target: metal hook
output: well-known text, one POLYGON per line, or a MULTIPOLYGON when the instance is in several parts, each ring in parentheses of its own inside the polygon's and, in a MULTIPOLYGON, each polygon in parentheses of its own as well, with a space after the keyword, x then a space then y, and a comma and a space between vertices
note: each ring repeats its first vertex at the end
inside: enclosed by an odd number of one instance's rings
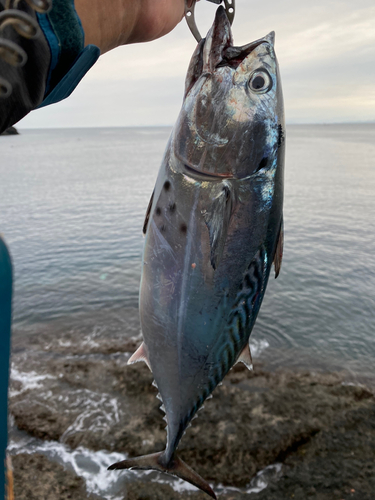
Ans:
MULTIPOLYGON (((197 0, 192 0, 190 8, 188 5, 188 0, 185 0, 185 17, 188 25, 193 35, 198 43, 202 40, 202 36, 201 36, 196 24, 195 17, 195 6, 197 0)), ((224 4, 227 16, 232 26, 235 14, 235 0, 208 0, 209 1, 216 4, 220 4, 224 1, 224 4)))

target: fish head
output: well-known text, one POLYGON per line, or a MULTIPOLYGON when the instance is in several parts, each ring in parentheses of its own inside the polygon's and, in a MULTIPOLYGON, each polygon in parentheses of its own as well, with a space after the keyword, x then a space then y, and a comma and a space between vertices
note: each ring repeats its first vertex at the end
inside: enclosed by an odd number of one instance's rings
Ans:
POLYGON ((261 39, 241 47, 234 47, 230 24, 223 7, 219 7, 214 23, 206 38, 200 42, 192 58, 186 80, 185 97, 180 115, 173 134, 173 145, 176 156, 185 165, 187 169, 205 176, 242 179, 252 175, 265 166, 271 155, 275 155, 280 145, 280 130, 284 129, 283 99, 277 60, 274 48, 274 32, 261 39))

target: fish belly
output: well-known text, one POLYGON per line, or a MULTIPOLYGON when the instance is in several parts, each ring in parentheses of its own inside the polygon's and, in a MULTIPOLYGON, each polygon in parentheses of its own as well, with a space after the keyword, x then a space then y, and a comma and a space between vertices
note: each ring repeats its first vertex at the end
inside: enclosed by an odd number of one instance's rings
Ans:
POLYGON ((248 203, 236 216, 236 221, 228 230, 226 246, 218 268, 214 271, 210 258, 210 243, 208 230, 203 214, 210 199, 210 187, 173 171, 168 167, 161 170, 157 183, 146 236, 140 296, 140 312, 142 331, 152 371, 164 404, 168 427, 168 442, 172 448, 176 446, 190 420, 233 365, 247 342, 261 303, 269 270, 267 254, 261 243, 267 229, 257 232, 257 228, 264 228, 264 224, 253 225, 255 229, 254 233, 249 232, 249 217, 254 217, 254 206, 248 203))

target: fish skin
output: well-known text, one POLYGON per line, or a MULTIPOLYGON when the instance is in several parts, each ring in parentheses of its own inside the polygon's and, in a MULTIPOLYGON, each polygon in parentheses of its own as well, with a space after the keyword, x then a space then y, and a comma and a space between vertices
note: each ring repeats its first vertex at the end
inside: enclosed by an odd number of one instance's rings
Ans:
POLYGON ((183 106, 170 138, 147 213, 144 230, 146 234, 140 292, 140 316, 144 342, 141 353, 151 368, 165 409, 167 425, 167 443, 165 451, 150 459, 146 456, 116 464, 112 468, 151 468, 169 472, 191 482, 215 498, 214 493, 206 482, 196 474, 192 477, 175 453, 178 445, 190 422, 204 402, 238 360, 251 359, 245 350, 263 299, 273 260, 277 275, 281 266, 284 151, 284 117, 282 92, 273 34, 243 47, 234 47, 230 25, 223 7, 218 7, 214 24, 207 37, 200 42, 192 58, 187 76, 183 106), (249 78, 260 69, 269 75, 269 86, 259 92, 250 88, 249 78))

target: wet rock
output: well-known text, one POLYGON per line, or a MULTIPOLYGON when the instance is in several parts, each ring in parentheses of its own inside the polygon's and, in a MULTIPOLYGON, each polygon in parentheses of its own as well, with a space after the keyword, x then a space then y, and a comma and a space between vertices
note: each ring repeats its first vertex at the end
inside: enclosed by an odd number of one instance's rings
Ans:
POLYGON ((35 437, 42 439, 58 441, 61 436, 61 429, 68 427, 69 420, 67 415, 61 415, 50 408, 42 407, 36 403, 35 407, 32 405, 28 408, 20 404, 15 412, 14 412, 16 424, 19 430, 25 431, 35 437))
POLYGON ((66 470, 58 464, 49 462, 44 456, 36 454, 35 455, 21 454, 16 456, 12 457, 14 480, 14 495, 17 500, 94 500, 96 497, 87 494, 83 479, 79 478, 72 472, 66 470))
MULTIPOLYGON (((180 457, 211 483, 238 487, 242 490, 223 494, 223 500, 241 500, 246 498, 260 500, 307 499, 328 500, 369 500, 375 489, 375 401, 371 391, 363 387, 345 385, 338 374, 293 373, 288 371, 268 372, 256 365, 254 372, 249 372, 241 365, 237 365, 226 378, 223 385, 215 390, 213 399, 209 400, 182 440, 179 450, 180 457), (262 493, 248 493, 251 479, 260 471, 275 463, 282 463, 281 474, 262 493)), ((164 449, 166 433, 156 389, 152 385, 152 375, 143 363, 131 366, 126 365, 127 356, 95 354, 45 358, 46 377, 42 387, 15 392, 10 407, 18 427, 37 437, 62 441, 73 448, 81 446, 94 450, 104 449, 126 453, 131 456, 151 453, 164 449)), ((127 499, 182 498, 170 486, 144 482, 128 484, 127 499)), ((204 498, 201 493, 184 493, 184 498, 204 498)))
POLYGON ((128 485, 126 500, 181 500, 181 498, 196 500, 207 500, 209 497, 204 493, 200 492, 189 494, 185 492, 182 494, 173 490, 171 486, 162 484, 135 482, 128 485))
POLYGON ((7 129, 1 134, 0 135, 19 135, 19 133, 15 127, 12 126, 7 129))
POLYGON ((273 374, 256 370, 253 375, 241 368, 234 369, 223 385, 217 390, 183 440, 179 449, 181 458, 194 466, 207 479, 217 483, 244 487, 257 472, 274 463, 283 462, 302 446, 310 444, 320 432, 334 428, 338 419, 347 419, 348 410, 359 411, 374 404, 370 391, 367 398, 357 401, 363 389, 350 386, 344 386, 330 375, 326 377, 322 376, 306 374, 279 373, 273 374))

